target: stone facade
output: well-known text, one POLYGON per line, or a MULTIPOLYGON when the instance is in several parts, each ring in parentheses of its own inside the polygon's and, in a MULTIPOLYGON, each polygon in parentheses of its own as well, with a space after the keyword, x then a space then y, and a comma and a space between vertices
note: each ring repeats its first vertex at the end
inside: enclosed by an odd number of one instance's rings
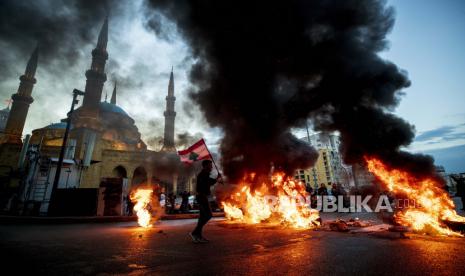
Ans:
MULTIPOLYGON (((110 181, 117 180, 125 185, 125 189, 140 185, 158 185, 168 193, 172 192, 176 194, 185 190, 190 191, 195 190, 195 173, 200 169, 196 166, 186 167, 181 163, 177 154, 174 141, 175 133, 175 104, 173 71, 171 71, 166 100, 164 144, 162 150, 158 152, 147 149, 134 120, 122 108, 117 105, 116 82, 110 102, 101 101, 102 91, 107 78, 105 71, 105 64, 109 57, 107 52, 108 32, 108 18, 106 18, 99 35, 97 44, 92 53, 91 67, 85 72, 86 82, 82 105, 75 109, 66 119, 34 130, 28 144, 21 141, 24 124, 28 114, 29 105, 33 102, 32 89, 36 81, 34 77, 37 64, 37 48, 30 59, 24 75, 20 77, 21 82, 17 93, 12 96, 13 102, 4 130, 0 136, 0 179, 9 185, 1 186, 0 205, 4 206, 11 199, 21 197, 15 210, 27 210, 32 212, 39 203, 41 214, 47 214, 53 191, 53 183, 68 120, 71 124, 65 152, 66 166, 62 167, 57 187, 62 188, 68 186, 60 182, 72 183, 72 188, 89 188, 100 191, 110 181), (19 161, 24 158, 26 166, 19 167, 19 161), (21 204, 32 207, 22 208, 21 204)), ((15 208, 10 206, 10 211, 15 208)))
MULTIPOLYGON (((96 47, 92 52, 92 60, 90 68, 85 74, 87 78, 84 97, 82 106, 78 107, 71 115, 71 127, 66 150, 73 153, 71 157, 76 161, 81 170, 78 182, 80 188, 98 188, 103 178, 120 177, 127 178, 129 185, 145 183, 150 184, 162 184, 169 191, 176 191, 177 180, 181 166, 174 145, 174 130, 175 108, 174 85, 173 72, 171 72, 168 88, 167 103, 165 114, 165 141, 163 150, 159 152, 148 150, 134 121, 122 108, 117 105, 116 96, 116 82, 110 102, 101 101, 102 89, 106 81, 105 64, 109 56, 107 52, 108 32, 108 17, 101 28, 96 47), (159 168, 161 163, 166 163, 162 169, 159 168)), ((61 120, 63 121, 33 130, 30 145, 40 145, 41 156, 50 157, 58 157, 63 141, 67 119, 61 120)))

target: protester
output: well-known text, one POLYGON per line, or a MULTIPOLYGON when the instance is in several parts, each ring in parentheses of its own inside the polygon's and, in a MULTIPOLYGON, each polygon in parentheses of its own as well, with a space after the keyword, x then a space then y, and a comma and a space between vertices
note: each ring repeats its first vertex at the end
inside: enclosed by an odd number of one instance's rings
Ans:
POLYGON ((169 193, 168 198, 169 206, 168 213, 170 214, 174 214, 175 212, 175 205, 176 195, 172 193, 169 193))
POLYGON ((160 200, 159 201, 160 206, 163 208, 165 208, 166 204, 166 197, 164 193, 162 191, 159 196, 160 200))
POLYGON ((189 192, 185 191, 184 190, 181 194, 182 201, 181 204, 181 212, 186 213, 189 211, 188 202, 190 194, 189 192))
POLYGON ((327 195, 330 195, 331 197, 332 193, 332 183, 330 182, 328 182, 326 187, 327 195))
POLYGON ((126 203, 126 212, 127 216, 132 216, 133 214, 133 212, 134 204, 130 198, 130 195, 127 195, 125 199, 126 203))
POLYGON ((198 223, 196 227, 193 232, 189 233, 191 238, 194 243, 204 243, 209 241, 202 235, 202 230, 206 223, 210 220, 212 216, 212 212, 209 204, 208 197, 211 193, 210 188, 218 182, 221 182, 221 174, 218 174, 216 179, 209 177, 212 170, 212 161, 208 160, 204 160, 202 163, 202 171, 198 174, 197 179, 196 191, 197 193, 196 199, 198 203, 200 212, 198 223))
POLYGON ((335 183, 333 185, 332 184, 331 195, 335 197, 335 203, 339 202, 338 201, 338 196, 342 194, 342 192, 339 185, 337 184, 339 183, 335 183))
POLYGON ((334 183, 332 186, 332 195, 336 197, 336 198, 340 195, 341 195, 342 192, 340 187, 338 183, 334 183))
POLYGON ((318 195, 322 196, 326 196, 328 195, 328 191, 325 184, 323 183, 321 183, 320 186, 320 188, 318 188, 317 193, 318 195))
POLYGON ((311 185, 306 185, 306 192, 310 195, 312 195, 314 192, 313 187, 312 189, 311 185))

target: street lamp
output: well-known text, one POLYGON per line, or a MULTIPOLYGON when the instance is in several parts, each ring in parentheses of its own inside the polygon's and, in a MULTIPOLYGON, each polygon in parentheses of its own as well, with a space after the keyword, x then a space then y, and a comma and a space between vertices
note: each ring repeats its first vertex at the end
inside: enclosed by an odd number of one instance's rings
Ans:
POLYGON ((51 204, 55 203, 53 202, 56 197, 56 190, 57 190, 60 177, 61 169, 63 162, 68 136, 71 124, 72 112, 73 114, 75 104, 79 103, 78 102, 77 98, 78 96, 82 96, 86 93, 77 89, 73 89, 73 100, 71 106, 70 112, 67 115, 66 125, 66 129, 64 134, 63 141, 61 148, 58 162, 52 188, 52 192, 50 202, 51 204))

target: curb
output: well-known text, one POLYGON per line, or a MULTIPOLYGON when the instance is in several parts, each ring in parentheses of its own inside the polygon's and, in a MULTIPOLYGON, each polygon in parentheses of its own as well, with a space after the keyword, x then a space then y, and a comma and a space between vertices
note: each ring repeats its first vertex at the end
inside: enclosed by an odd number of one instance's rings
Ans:
MULTIPOLYGON (((22 216, 8 216, 2 215, 0 218, 0 225, 27 224, 70 224, 93 223, 104 223, 127 222, 137 222, 137 216, 103 216, 81 217, 44 217, 22 216)), ((166 214, 161 216, 161 220, 174 220, 191 219, 195 219, 199 217, 198 213, 194 214, 178 214, 170 215, 166 214)), ((224 217, 224 212, 214 212, 212 217, 224 217)))

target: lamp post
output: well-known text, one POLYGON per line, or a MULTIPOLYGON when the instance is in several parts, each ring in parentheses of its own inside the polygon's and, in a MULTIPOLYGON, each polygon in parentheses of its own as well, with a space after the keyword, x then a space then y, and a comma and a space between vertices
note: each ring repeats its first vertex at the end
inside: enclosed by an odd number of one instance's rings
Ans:
POLYGON ((77 96, 82 96, 86 93, 77 89, 73 89, 73 99, 70 111, 68 114, 68 117, 66 121, 66 127, 60 152, 59 159, 57 165, 56 171, 52 188, 52 191, 50 203, 53 204, 53 200, 55 199, 56 194, 56 190, 57 190, 60 177, 61 169, 63 163, 64 155, 68 138, 68 136, 71 124, 71 117, 74 110, 74 106, 78 103, 77 96))

